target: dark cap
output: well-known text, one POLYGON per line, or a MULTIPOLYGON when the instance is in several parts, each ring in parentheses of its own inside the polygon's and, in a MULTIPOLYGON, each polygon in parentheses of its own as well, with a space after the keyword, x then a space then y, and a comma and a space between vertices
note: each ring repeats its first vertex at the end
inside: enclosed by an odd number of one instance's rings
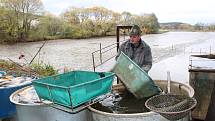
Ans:
POLYGON ((141 31, 142 32, 139 27, 138 25, 133 25, 129 33, 129 36, 136 35, 141 35, 141 31))

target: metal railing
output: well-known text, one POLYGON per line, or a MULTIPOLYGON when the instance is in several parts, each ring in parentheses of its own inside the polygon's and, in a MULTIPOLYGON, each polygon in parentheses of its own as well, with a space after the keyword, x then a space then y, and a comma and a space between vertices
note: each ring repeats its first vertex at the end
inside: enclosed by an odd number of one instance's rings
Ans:
POLYGON ((116 56, 116 54, 113 55, 112 53, 112 56, 111 53, 108 55, 111 55, 110 57, 109 57, 105 59, 104 60, 104 56, 102 56, 106 53, 110 52, 112 51, 110 50, 116 49, 115 53, 116 51, 117 53, 117 44, 121 42, 124 42, 125 40, 125 39, 122 41, 118 42, 108 45, 104 47, 103 48, 101 43, 100 42, 99 47, 101 49, 95 50, 97 51, 92 52, 92 56, 93 68, 94 72, 97 67, 102 65, 103 64, 116 56), (95 55, 98 54, 99 54, 99 63, 100 64, 96 64, 96 57, 98 57, 98 56, 95 55))
POLYGON ((120 44, 120 42, 122 42, 126 40, 125 37, 126 33, 125 31, 127 30, 131 30, 129 29, 133 26, 126 25, 126 26, 125 26, 120 25, 116 26, 116 43, 111 44, 104 47, 103 48, 100 42, 100 47, 99 47, 100 49, 93 52, 92 53, 93 68, 94 72, 96 68, 97 67, 108 61, 117 55, 112 55, 112 56, 104 60, 103 58, 103 54, 107 53, 108 52, 112 52, 110 51, 116 48, 116 51, 114 52, 117 52, 120 44), (125 30, 123 31, 124 40, 122 41, 120 41, 120 31, 121 29, 125 30), (100 63, 98 64, 96 64, 95 59, 96 61, 95 57, 95 53, 96 54, 99 53, 99 59, 100 63))

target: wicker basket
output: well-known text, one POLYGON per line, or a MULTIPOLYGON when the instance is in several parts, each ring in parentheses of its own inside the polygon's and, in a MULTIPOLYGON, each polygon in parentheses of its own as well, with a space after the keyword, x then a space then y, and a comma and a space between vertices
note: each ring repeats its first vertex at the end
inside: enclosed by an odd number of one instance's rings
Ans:
POLYGON ((145 102, 146 107, 152 111, 159 113, 161 115, 169 120, 178 120, 183 118, 196 106, 197 102, 195 98, 193 98, 183 95, 163 94, 165 95, 157 95, 150 98, 145 102))

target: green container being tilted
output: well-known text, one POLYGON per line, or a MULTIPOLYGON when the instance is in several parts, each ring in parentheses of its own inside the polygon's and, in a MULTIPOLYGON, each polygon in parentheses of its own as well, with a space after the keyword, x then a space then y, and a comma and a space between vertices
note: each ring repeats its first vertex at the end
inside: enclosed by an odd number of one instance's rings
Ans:
POLYGON ((138 98, 149 97, 160 93, 161 91, 158 86, 156 86, 153 80, 149 77, 147 73, 143 70, 134 62, 127 56, 122 52, 121 52, 120 56, 119 56, 115 65, 113 69, 113 71, 117 76, 124 84, 130 92, 134 94, 136 98, 138 98))
POLYGON ((101 95, 105 94, 111 91, 112 84, 114 76, 114 73, 108 72, 99 72, 79 71, 71 71, 73 72, 68 72, 66 73, 48 77, 39 79, 33 81, 33 85, 39 97, 42 99, 48 100, 56 104, 70 108, 75 108, 78 106, 94 99, 101 95))

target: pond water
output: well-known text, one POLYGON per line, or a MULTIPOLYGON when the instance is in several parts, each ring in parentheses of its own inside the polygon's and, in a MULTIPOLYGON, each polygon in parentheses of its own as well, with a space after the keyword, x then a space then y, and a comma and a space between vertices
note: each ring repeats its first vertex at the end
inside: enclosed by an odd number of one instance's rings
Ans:
MULTIPOLYGON (((153 66, 149 74, 154 78, 162 78, 166 79, 166 70, 174 71, 178 77, 183 77, 178 79, 187 81, 187 75, 183 72, 187 71, 189 64, 189 55, 195 53, 214 53, 215 49, 215 32, 168 32, 163 34, 159 34, 145 35, 141 37, 151 46, 153 57, 153 66), (175 70, 177 66, 179 70, 175 70), (177 72, 182 72, 182 74, 177 72)), ((65 67, 65 66, 74 70, 93 70, 92 61, 92 52, 99 49, 99 45, 101 42, 102 47, 109 45, 116 42, 116 37, 105 37, 101 38, 81 39, 68 39, 48 41, 43 48, 35 60, 35 62, 41 61, 49 64, 54 66, 59 69, 65 67)), ((10 45, 0 45, 0 59, 7 59, 9 58, 17 62, 25 63, 29 63, 34 56, 42 45, 44 42, 31 42, 29 43, 21 43, 10 45), (19 60, 18 58, 21 54, 25 54, 25 59, 19 60)), ((102 57, 112 56, 116 54, 116 49, 114 49, 107 54, 102 57)), ((98 61, 99 56, 98 56, 96 61, 98 61)), ((120 38, 123 40, 123 37, 120 38)))

